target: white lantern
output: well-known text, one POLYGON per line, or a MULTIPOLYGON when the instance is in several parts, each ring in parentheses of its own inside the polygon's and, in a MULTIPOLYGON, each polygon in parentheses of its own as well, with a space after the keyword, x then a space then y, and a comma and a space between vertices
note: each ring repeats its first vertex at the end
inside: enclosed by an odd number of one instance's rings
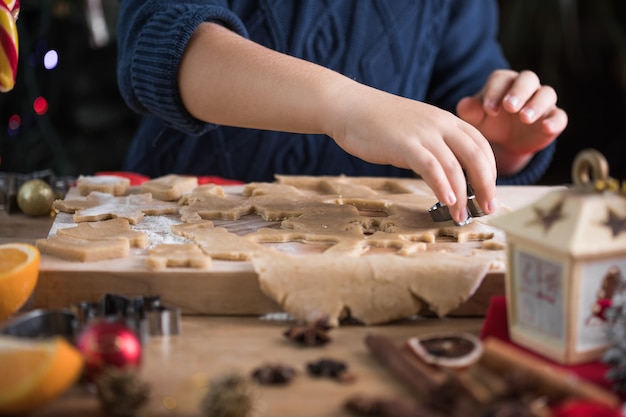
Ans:
POLYGON ((491 223, 507 234, 507 255, 506 288, 509 333, 513 341, 555 361, 565 364, 575 364, 599 359, 609 344, 607 336, 607 323, 603 313, 616 293, 626 291, 626 197, 616 181, 608 178, 608 166, 603 156, 596 151, 586 150, 577 156, 572 169, 574 185, 548 194, 535 203, 510 213, 495 217, 491 223))

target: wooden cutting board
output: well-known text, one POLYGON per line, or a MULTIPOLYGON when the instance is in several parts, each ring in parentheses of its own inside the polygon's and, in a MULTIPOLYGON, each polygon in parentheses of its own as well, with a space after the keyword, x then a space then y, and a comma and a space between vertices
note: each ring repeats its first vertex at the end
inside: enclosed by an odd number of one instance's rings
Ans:
MULTIPOLYGON (((188 268, 172 268, 156 271, 148 270, 144 265, 145 250, 134 249, 130 257, 122 259, 84 263, 67 261, 49 256, 43 255, 41 263, 39 281, 33 296, 35 308, 67 308, 82 301, 98 301, 106 292, 127 296, 159 296, 165 305, 182 308, 183 314, 212 315, 259 315, 281 311, 277 304, 262 293, 258 283, 258 277, 251 262, 214 260, 209 270, 196 270, 188 268)), ((452 312, 449 316, 480 316, 485 315, 491 296, 504 294, 504 267, 490 272, 483 280, 479 288, 468 301, 452 312)), ((521 186, 517 187, 499 187, 498 194, 499 201, 508 208, 515 209, 534 201, 546 193, 555 190, 555 187, 521 186)), ((237 234, 246 234, 260 227, 279 227, 279 222, 267 223, 256 215, 247 215, 236 221, 214 221, 216 226, 222 226, 237 234)), ((431 248, 466 251, 480 246, 480 242, 470 242, 463 244, 442 242, 431 248)), ((162 231, 164 222, 177 222, 176 216, 161 216, 154 224, 160 239, 167 244, 170 237, 162 231)), ((71 214, 59 213, 50 231, 53 236, 58 228, 74 225, 71 214)), ((276 249, 299 253, 306 246, 297 243, 277 244, 276 249)), ((227 193, 239 193, 242 188, 229 186, 227 193)), ((148 215, 142 222, 151 221, 148 215)))

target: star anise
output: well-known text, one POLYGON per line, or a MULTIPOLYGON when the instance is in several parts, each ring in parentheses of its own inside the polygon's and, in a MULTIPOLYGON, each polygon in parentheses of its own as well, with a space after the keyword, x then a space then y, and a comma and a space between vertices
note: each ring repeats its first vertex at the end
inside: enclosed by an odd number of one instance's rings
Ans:
POLYGON ((296 370, 290 366, 278 363, 267 363, 253 370, 252 377, 259 383, 265 385, 284 385, 289 383, 296 376, 296 370))
POLYGON ((308 323, 291 327, 283 333, 285 337, 299 344, 306 346, 318 346, 327 344, 331 339, 328 334, 332 326, 330 325, 327 317, 322 317, 308 323))
POLYGON ((348 372, 348 367, 346 363, 336 360, 327 358, 323 358, 316 361, 307 363, 307 369, 310 375, 321 377, 329 377, 342 382, 352 382, 355 380, 355 376, 350 372, 348 372))

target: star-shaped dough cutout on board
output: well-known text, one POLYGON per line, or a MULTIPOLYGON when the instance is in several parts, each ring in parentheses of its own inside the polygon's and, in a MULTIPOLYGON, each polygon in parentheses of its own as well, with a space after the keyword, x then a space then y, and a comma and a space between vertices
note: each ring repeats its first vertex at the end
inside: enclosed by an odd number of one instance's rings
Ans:
POLYGON ((181 221, 186 222, 193 222, 203 220, 238 220, 243 216, 252 213, 253 208, 251 204, 245 199, 229 196, 223 196, 207 193, 208 194, 199 195, 185 200, 187 204, 180 208, 181 221))
POLYGON ((142 248, 148 247, 150 243, 148 236, 140 231, 132 230, 128 219, 118 218, 95 222, 88 222, 80 223, 73 227, 61 228, 56 231, 57 236, 68 236, 79 239, 92 240, 92 241, 109 239, 114 238, 124 238, 128 240, 131 247, 142 248))
POLYGON ((218 227, 214 227, 213 223, 209 221, 185 223, 171 226, 171 229, 174 234, 185 237, 200 246, 203 252, 214 259, 237 261, 243 261, 250 260, 255 253, 260 251, 267 250, 262 246, 257 244, 239 235, 229 232, 226 228, 218 227))
POLYGON ((203 251, 195 244, 160 244, 150 250, 144 262, 148 268, 154 270, 161 270, 166 268, 179 267, 185 267, 197 269, 208 269, 211 265, 211 258, 203 253, 203 251))
POLYGON ((129 223, 134 225, 141 221, 145 215, 177 214, 180 208, 177 203, 161 201, 153 201, 151 194, 136 194, 127 196, 117 197, 107 193, 97 192, 91 192, 85 199, 63 200, 58 200, 54 202, 53 207, 57 210, 68 213, 73 213, 73 220, 77 223, 99 221, 117 218, 127 219, 129 223))
POLYGON ((196 176, 186 176, 171 174, 152 179, 141 184, 140 189, 141 193, 150 193, 156 199, 166 201, 175 201, 179 199, 185 194, 190 192, 198 186, 198 181, 196 176))

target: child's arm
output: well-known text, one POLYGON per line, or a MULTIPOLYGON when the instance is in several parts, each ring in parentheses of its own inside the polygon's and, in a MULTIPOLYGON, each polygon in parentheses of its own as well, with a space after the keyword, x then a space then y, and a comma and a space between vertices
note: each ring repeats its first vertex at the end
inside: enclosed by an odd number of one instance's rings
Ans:
POLYGON ((203 23, 195 32, 185 51, 179 70, 179 87, 182 99, 188 111, 199 119, 216 124, 304 133, 323 133, 329 135, 346 151, 367 161, 411 169, 420 175, 430 186, 439 200, 450 207, 453 218, 458 221, 466 219, 466 174, 473 187, 478 202, 487 213, 494 210, 496 169, 493 153, 489 144, 477 129, 450 113, 430 105, 396 96, 365 86, 326 68, 267 49, 217 24, 203 23))

